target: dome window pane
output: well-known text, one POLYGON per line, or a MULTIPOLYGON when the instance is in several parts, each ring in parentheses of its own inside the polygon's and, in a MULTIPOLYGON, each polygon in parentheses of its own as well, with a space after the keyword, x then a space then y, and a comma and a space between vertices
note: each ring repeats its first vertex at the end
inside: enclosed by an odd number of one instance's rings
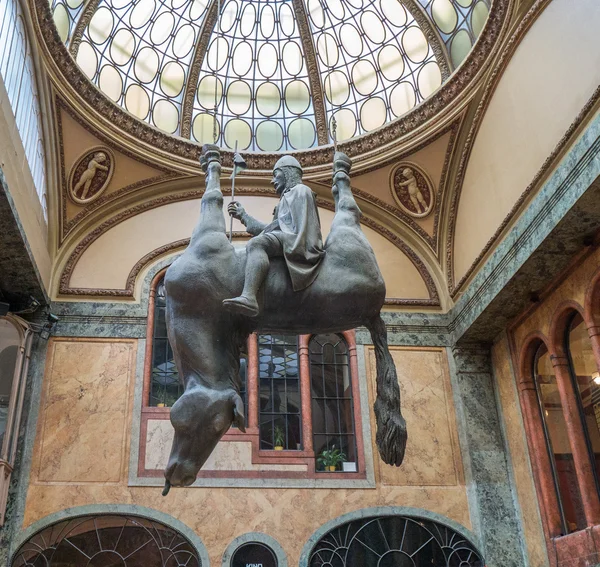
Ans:
POLYGON ((260 149, 264 151, 278 151, 281 147, 283 143, 283 132, 280 124, 272 120, 259 123, 256 132, 257 143, 260 149))
POLYGON ((273 76, 277 70, 278 64, 278 55, 277 50, 273 44, 269 43, 264 43, 260 49, 258 55, 258 67, 260 72, 265 78, 269 78, 273 76))
POLYGON ((340 35, 343 48, 350 56, 355 57, 360 56, 363 50, 363 43, 362 38, 357 29, 351 24, 344 24, 341 28, 340 35))
POLYGON ((447 34, 449 34, 453 32, 458 22, 458 15, 450 0, 434 0, 432 7, 432 14, 435 22, 441 31, 447 34))
POLYGON ((363 28, 364 32, 371 41, 376 44, 380 44, 384 42, 386 38, 386 34, 385 29, 378 15, 371 11, 365 11, 362 15, 360 21, 363 28))
POLYGON ((238 150, 244 150, 248 148, 252 139, 252 133, 249 124, 243 120, 239 119, 235 119, 228 122, 225 128, 225 141, 228 147, 232 149, 235 148, 236 142, 238 143, 238 150))
POLYGON ((111 35, 113 28, 114 21, 112 13, 109 9, 104 7, 99 9, 94 15, 90 23, 89 30, 90 37, 95 44, 103 44, 111 35))
POLYGON ((179 63, 175 62, 169 62, 164 67, 161 74, 160 82, 160 86, 164 94, 173 97, 177 96, 181 91, 183 87, 185 76, 185 72, 179 63))
POLYGON ((81 42, 77 55, 77 63, 85 74, 91 79, 93 79, 97 70, 98 60, 94 49, 88 42, 81 42))
POLYGON ((150 106, 150 102, 147 92, 140 86, 133 83, 127 90, 125 99, 127 110, 139 118, 144 119, 148 114, 150 106))
POLYGON ((99 83, 101 90, 109 96, 113 101, 118 102, 122 96, 123 82, 120 74, 112 65, 105 65, 100 72, 99 83))
POLYGON ((261 12, 260 22, 260 26, 261 32, 264 38, 268 39, 273 35, 275 28, 275 15, 272 7, 267 3, 263 8, 261 12))
POLYGON ((152 26, 150 37, 152 42, 156 45, 161 45, 169 38, 174 28, 175 22, 174 16, 169 12, 164 12, 156 19, 152 26))
POLYGON ((207 75, 199 83, 197 91, 197 99, 200 104, 203 107, 207 109, 213 109, 215 105, 215 96, 217 106, 221 101, 223 90, 222 84, 220 80, 211 75, 207 75))
POLYGON ((68 13, 64 5, 62 3, 55 6, 53 13, 53 18, 61 40, 64 44, 66 42, 69 36, 70 26, 70 22, 68 13))
POLYGON ((220 126, 217 120, 216 122, 213 115, 202 113, 195 116, 192 127, 192 133, 195 140, 201 144, 214 143, 214 138, 213 133, 216 126, 216 132, 217 138, 220 134, 220 126))

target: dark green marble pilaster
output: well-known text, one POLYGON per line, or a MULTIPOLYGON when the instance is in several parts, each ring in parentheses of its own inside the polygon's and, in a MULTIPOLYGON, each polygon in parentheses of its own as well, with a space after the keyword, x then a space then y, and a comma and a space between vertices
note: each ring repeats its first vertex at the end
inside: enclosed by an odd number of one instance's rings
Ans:
POLYGON ((454 398, 456 408, 459 438, 463 459, 472 526, 480 539, 487 567, 528 567, 526 556, 518 506, 513 490, 509 468, 509 458, 507 446, 502 431, 495 394, 491 362, 491 352, 488 346, 474 347, 455 347, 448 350, 454 398))

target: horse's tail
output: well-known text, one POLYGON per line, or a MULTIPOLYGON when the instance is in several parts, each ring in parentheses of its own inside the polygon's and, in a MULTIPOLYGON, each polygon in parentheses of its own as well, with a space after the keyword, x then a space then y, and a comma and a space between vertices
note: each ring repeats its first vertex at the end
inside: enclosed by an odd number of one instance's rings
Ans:
POLYGON ((401 413, 400 392, 396 370, 393 359, 389 351, 387 340, 387 331, 384 322, 379 314, 368 322, 368 326, 375 348, 377 384, 377 396, 374 406, 377 426, 376 443, 383 462, 391 465, 400 466, 404 458, 407 439, 406 423, 401 413))

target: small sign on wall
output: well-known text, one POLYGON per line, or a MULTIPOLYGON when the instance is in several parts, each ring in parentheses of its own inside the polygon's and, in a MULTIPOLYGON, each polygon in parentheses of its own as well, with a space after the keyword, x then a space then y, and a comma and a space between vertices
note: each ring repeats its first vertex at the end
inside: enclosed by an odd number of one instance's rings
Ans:
POLYGON ((243 545, 234 552, 231 561, 231 567, 278 567, 278 561, 273 551, 265 545, 257 542, 251 542, 243 545))

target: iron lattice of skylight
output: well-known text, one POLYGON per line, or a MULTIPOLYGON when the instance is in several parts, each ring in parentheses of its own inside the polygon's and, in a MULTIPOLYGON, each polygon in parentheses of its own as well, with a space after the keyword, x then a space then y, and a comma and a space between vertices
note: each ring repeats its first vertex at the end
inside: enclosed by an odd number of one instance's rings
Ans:
POLYGON ((338 142, 370 132, 404 115, 435 92, 444 80, 439 57, 445 57, 445 68, 453 70, 466 58, 487 21, 491 0, 179 0, 51 0, 51 4, 58 33, 85 74, 105 95, 140 119, 166 132, 202 143, 216 143, 224 147, 269 152, 306 149, 333 142, 334 128, 338 142))

